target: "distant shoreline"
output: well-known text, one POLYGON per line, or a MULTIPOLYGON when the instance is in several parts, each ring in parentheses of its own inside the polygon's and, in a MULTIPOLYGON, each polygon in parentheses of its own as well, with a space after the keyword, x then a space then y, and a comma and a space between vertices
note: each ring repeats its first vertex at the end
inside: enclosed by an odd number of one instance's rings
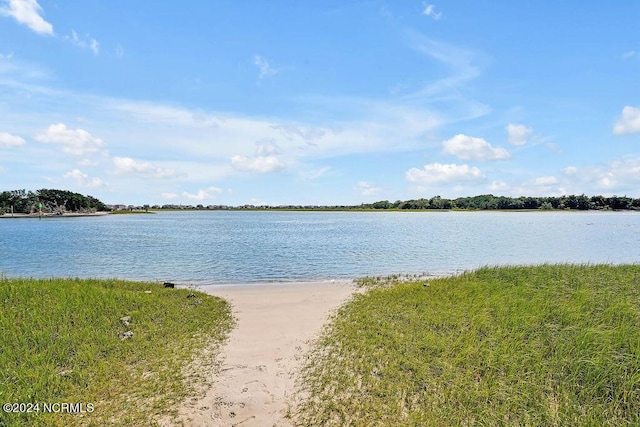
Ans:
POLYGON ((10 213, 0 214, 0 219, 10 219, 29 218, 33 219, 44 218, 65 218, 88 217, 98 217, 110 215, 147 214, 153 214, 161 212, 218 212, 222 211, 235 212, 307 212, 338 213, 345 212, 366 213, 370 212, 385 213, 428 213, 463 212, 475 213, 482 212, 496 212, 525 213, 538 212, 542 213, 563 212, 571 213, 582 212, 640 212, 640 209, 626 209, 622 210, 606 209, 592 209, 586 210, 564 209, 553 209, 549 210, 535 209, 370 209, 344 209, 322 208, 310 209, 298 208, 252 208, 202 209, 193 208, 191 209, 151 209, 148 211, 103 211, 92 213, 81 213, 69 212, 61 214, 45 213, 41 215, 37 213, 30 214, 20 213, 10 213))
POLYGON ((102 212, 88 213, 78 213, 72 212, 60 214, 44 213, 41 215, 38 213, 31 214, 17 213, 8 213, 0 215, 0 219, 5 218, 58 218, 77 217, 98 216, 102 216, 109 215, 109 212, 102 212))
MULTIPOLYGON (((468 209, 457 208, 445 209, 404 209, 394 208, 386 209, 364 208, 300 208, 268 207, 262 208, 258 207, 252 208, 231 207, 227 208, 186 208, 169 208, 149 209, 149 213, 164 212, 194 212, 213 211, 217 212, 221 211, 238 212, 340 212, 640 212, 639 208, 621 209, 587 209, 583 210, 573 209, 538 209, 468 209)), ((126 213, 148 213, 141 211, 123 212, 126 213)))

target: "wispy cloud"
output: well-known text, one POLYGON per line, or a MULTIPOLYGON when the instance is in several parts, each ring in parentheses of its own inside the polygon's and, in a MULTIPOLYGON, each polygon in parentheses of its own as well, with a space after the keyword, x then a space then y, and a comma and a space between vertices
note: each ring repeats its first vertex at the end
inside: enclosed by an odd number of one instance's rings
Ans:
POLYGON ((506 182, 502 181, 494 181, 489 185, 488 190, 496 192, 496 191, 503 192, 509 190, 509 186, 506 182))
POLYGON ((640 157, 635 158, 631 157, 623 159, 615 160, 604 166, 590 167, 583 167, 578 170, 570 177, 585 185, 603 191, 605 195, 620 194, 624 194, 630 191, 632 192, 636 190, 640 184, 640 157))
POLYGON ((640 53, 634 50, 630 50, 622 54, 622 59, 629 59, 633 58, 640 57, 640 53))
POLYGON ((557 144, 553 142, 547 142, 544 144, 546 148, 557 154, 562 154, 563 152, 562 148, 557 144))
POLYGON ((301 178, 307 180, 314 180, 319 178, 323 176, 332 169, 331 168, 330 166, 326 166, 319 169, 317 169, 303 170, 299 172, 301 178))
MULTIPOLYGON (((34 84, 32 82, 40 82, 49 80, 51 77, 51 72, 39 64, 23 60, 12 53, 0 54, 0 87, 4 87, 12 91, 26 93, 30 96, 38 94, 46 94, 52 96, 59 92, 54 89, 34 84)), ((5 92, 3 99, 7 100, 8 93, 5 92)))
MULTIPOLYGON (((53 26, 42 17, 43 10, 37 0, 4 0, 5 6, 0 8, 0 15, 11 17, 21 24, 25 25, 35 32, 39 34, 54 36, 53 26)), ((75 30, 71 30, 71 35, 61 36, 60 39, 67 41, 78 47, 91 50, 93 54, 97 56, 100 50, 100 46, 99 41, 89 35, 80 36, 75 30)))
POLYGON ((595 166, 567 166, 561 170, 561 176, 550 175, 540 176, 513 187, 511 192, 514 196, 527 195, 554 195, 587 193, 609 195, 633 193, 640 184, 640 157, 628 157, 609 162, 608 164, 595 166))
POLYGON ((554 176, 540 176, 542 177, 538 177, 534 180, 534 184, 537 186, 541 186, 545 187, 554 185, 558 184, 558 179, 554 176))
POLYGON ((141 161, 126 157, 114 157, 112 160, 115 168, 114 173, 118 175, 125 175, 132 174, 147 178, 171 178, 176 176, 176 172, 172 169, 168 168, 163 168, 147 161, 141 161))
POLYGON ((380 194, 381 188, 369 182, 363 181, 359 181, 353 188, 359 195, 367 197, 372 196, 376 196, 380 194))
POLYGON ((283 152, 280 148, 276 143, 269 141, 258 143, 256 145, 256 151, 257 155, 262 156, 267 156, 280 154, 283 152))
POLYGON ((188 199, 199 201, 203 201, 205 200, 214 198, 224 191, 220 188, 216 187, 210 187, 206 189, 200 189, 197 193, 193 194, 185 191, 181 194, 188 199))
POLYGON ((425 97, 451 93, 476 78, 480 75, 481 66, 484 59, 482 54, 427 37, 414 31, 409 31, 408 34, 414 48, 418 51, 432 58, 450 68, 450 74, 433 82, 428 84, 420 90, 410 96, 412 97, 425 97))
POLYGON ((442 13, 436 11, 435 5, 423 3, 424 7, 422 14, 426 16, 428 16, 434 19, 434 20, 438 20, 442 18, 442 13))
POLYGON ((50 35, 54 35, 53 26, 42 17, 41 13, 43 12, 42 7, 38 4, 37 0, 5 0, 5 6, 0 9, 0 14, 14 18, 19 23, 25 25, 38 34, 50 35))
MULTIPOLYGON (((169 104, 105 97, 26 84, 7 86, 1 78, 0 85, 7 93, 28 94, 36 102, 46 105, 54 102, 62 107, 54 114, 39 110, 31 112, 29 123, 13 123, 12 128, 39 136, 33 140, 47 143, 49 147, 33 147, 41 158, 24 161, 37 164, 54 150, 72 155, 51 165, 58 177, 76 168, 82 171, 102 179, 108 174, 110 191, 139 191, 144 188, 159 197, 160 191, 198 195, 198 191, 240 174, 257 176, 286 170, 289 175, 309 181, 328 173, 327 159, 360 153, 380 153, 424 149, 426 136, 442 125, 441 118, 429 109, 411 102, 375 100, 364 98, 333 97, 301 99, 302 106, 331 111, 338 110, 340 118, 310 121, 273 117, 268 118, 217 111, 184 108, 169 104), (69 123, 58 123, 43 130, 31 130, 34 123, 57 123, 51 117, 68 117, 70 121, 79 116, 85 117, 84 124, 73 126, 69 123), (163 188, 167 178, 171 178, 172 188, 163 188), (315 170, 309 170, 309 164, 318 164, 315 170), (157 153, 159 157, 149 158, 149 153, 157 153)), ((43 85, 48 80, 38 79, 43 85)))
POLYGON ((69 41, 74 45, 81 48, 85 49, 87 48, 91 50, 96 57, 99 53, 99 42, 95 38, 91 38, 88 34, 83 37, 79 37, 76 31, 72 30, 70 36, 65 36, 65 40, 69 41))
POLYGON ((270 65, 267 59, 259 55, 254 55, 254 64, 259 68, 259 74, 258 78, 261 80, 267 77, 271 77, 277 74, 277 70, 270 65))
MULTIPOLYGON (((423 135, 441 125, 441 120, 437 115, 426 109, 359 99, 336 98, 316 99, 307 101, 316 108, 328 110, 345 109, 351 113, 345 112, 343 120, 335 120, 328 125, 273 118, 269 119, 247 116, 239 116, 226 113, 212 113, 190 110, 167 105, 117 100, 108 103, 111 112, 125 113, 118 117, 121 123, 137 127, 144 122, 153 123, 153 139, 156 146, 174 153, 177 149, 175 142, 181 140, 180 152, 189 155, 196 154, 201 158, 229 160, 233 156, 243 156, 249 159, 256 156, 269 157, 265 150, 276 141, 278 153, 286 153, 287 158, 322 158, 354 153, 408 150, 424 146, 423 135), (212 141, 225 141, 216 144, 212 141)), ((236 166, 247 165, 246 161, 236 160, 236 166)), ((281 158, 281 162, 289 164, 289 159, 281 158)))

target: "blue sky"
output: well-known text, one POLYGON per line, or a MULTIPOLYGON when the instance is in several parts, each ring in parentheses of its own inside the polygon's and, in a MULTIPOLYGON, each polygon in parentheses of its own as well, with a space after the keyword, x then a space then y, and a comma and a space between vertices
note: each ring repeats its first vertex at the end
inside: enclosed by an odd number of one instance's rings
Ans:
POLYGON ((107 203, 196 204, 349 204, 436 196, 455 197, 490 193, 509 196, 579 194, 640 196, 640 1, 487 2, 472 1, 233 1, 135 2, 120 0, 0 0, 0 190, 58 188, 94 195, 107 203))

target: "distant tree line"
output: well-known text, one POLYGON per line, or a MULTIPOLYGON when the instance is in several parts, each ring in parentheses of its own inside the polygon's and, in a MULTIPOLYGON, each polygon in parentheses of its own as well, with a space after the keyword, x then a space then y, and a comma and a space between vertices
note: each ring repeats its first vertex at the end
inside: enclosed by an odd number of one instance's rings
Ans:
MULTIPOLYGON (((461 197, 454 199, 443 198, 439 196, 392 202, 385 200, 358 205, 337 205, 333 206, 307 205, 259 206, 249 205, 237 206, 215 205, 204 206, 176 205, 153 205, 151 209, 233 210, 244 209, 267 210, 412 210, 449 210, 453 209, 466 210, 634 210, 640 210, 640 198, 636 199, 624 196, 602 196, 570 195, 555 197, 510 197, 488 194, 469 197, 461 197)), ((48 189, 41 189, 34 192, 23 190, 4 191, 0 193, 0 214, 11 212, 13 206, 13 213, 37 213, 42 203, 42 213, 62 214, 66 212, 85 213, 100 211, 108 211, 112 209, 96 198, 64 190, 48 189)), ((149 209, 148 204, 134 209, 149 209)))
POLYGON ((555 197, 508 197, 489 194, 470 197, 462 197, 454 199, 448 199, 437 196, 428 199, 424 198, 392 202, 385 200, 357 205, 280 205, 276 206, 266 205, 244 205, 240 206, 214 205, 205 206, 201 205, 154 205, 149 208, 156 210, 285 210, 430 210, 571 210, 640 210, 640 198, 636 199, 624 196, 616 196, 608 197, 602 196, 570 195, 555 197))
POLYGON ((553 210, 640 210, 640 198, 636 199, 624 196, 615 196, 609 197, 599 196, 571 195, 555 197, 520 197, 514 198, 489 194, 470 197, 462 197, 454 199, 448 199, 437 196, 428 199, 424 198, 413 200, 390 202, 385 200, 359 206, 364 209, 384 209, 417 210, 430 209, 495 210, 527 210, 532 209, 553 210))
POLYGON ((110 210, 105 204, 96 198, 69 191, 52 189, 41 189, 34 192, 23 190, 4 191, 0 193, 0 214, 11 212, 13 207, 13 213, 34 213, 39 212, 41 204, 43 213, 63 214, 67 212, 82 213, 89 213, 99 211, 106 211, 110 210))

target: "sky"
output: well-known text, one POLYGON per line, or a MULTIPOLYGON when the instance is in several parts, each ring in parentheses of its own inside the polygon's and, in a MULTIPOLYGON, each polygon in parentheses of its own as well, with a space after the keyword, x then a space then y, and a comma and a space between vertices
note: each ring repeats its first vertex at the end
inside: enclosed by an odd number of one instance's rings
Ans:
POLYGON ((350 205, 376 201, 489 194, 511 196, 556 196, 567 194, 640 196, 640 2, 635 0, 603 1, 395 1, 373 0, 245 1, 201 0, 170 1, 88 0, 0 0, 0 190, 54 188, 89 194, 109 204, 274 205, 350 205))

